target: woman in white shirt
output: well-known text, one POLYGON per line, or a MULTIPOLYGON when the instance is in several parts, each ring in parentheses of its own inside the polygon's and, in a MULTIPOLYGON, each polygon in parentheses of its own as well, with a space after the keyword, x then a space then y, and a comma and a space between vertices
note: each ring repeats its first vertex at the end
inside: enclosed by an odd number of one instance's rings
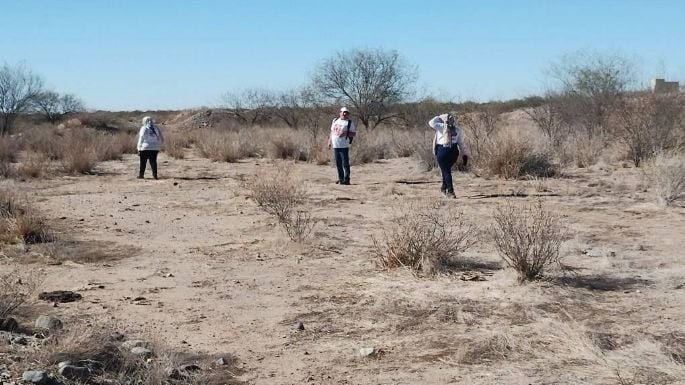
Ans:
MULTIPOLYGON (((455 122, 454 116, 446 113, 435 117, 430 120, 428 124, 436 131, 434 139, 434 152, 442 174, 442 179, 441 192, 447 197, 456 198, 454 190, 451 171, 459 156, 460 150, 464 153, 464 148, 461 129, 455 122)), ((469 158, 464 154, 462 163, 466 166, 469 158)))
POLYGON ((158 179, 157 166, 157 156, 164 139, 160 130, 151 117, 147 116, 142 121, 143 125, 139 131, 137 144, 137 148, 140 159, 140 165, 138 178, 143 180, 147 161, 149 160, 153 176, 154 179, 158 179))

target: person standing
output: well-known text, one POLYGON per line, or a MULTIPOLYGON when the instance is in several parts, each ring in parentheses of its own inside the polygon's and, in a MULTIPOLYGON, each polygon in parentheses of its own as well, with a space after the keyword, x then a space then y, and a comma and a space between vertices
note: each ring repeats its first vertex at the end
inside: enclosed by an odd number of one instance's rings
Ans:
MULTIPOLYGON (((460 150, 464 152, 464 146, 460 127, 456 125, 454 116, 446 113, 433 118, 428 122, 429 126, 435 130, 434 145, 434 153, 442 175, 442 179, 441 192, 447 197, 455 198, 452 176, 452 168, 459 156, 460 150)), ((463 157, 463 166, 467 166, 468 157, 465 153, 463 157)))
POLYGON ((353 140, 356 134, 356 129, 355 125, 350 118, 350 112, 346 107, 342 107, 339 113, 339 117, 332 121, 328 143, 328 149, 332 147, 338 175, 338 180, 335 184, 350 185, 350 174, 349 151, 349 147, 353 140))
POLYGON ((138 154, 140 158, 140 165, 138 178, 143 180, 147 162, 149 161, 154 179, 158 179, 157 164, 157 155, 164 140, 161 131, 150 116, 145 116, 142 121, 143 125, 139 131, 137 145, 138 154))

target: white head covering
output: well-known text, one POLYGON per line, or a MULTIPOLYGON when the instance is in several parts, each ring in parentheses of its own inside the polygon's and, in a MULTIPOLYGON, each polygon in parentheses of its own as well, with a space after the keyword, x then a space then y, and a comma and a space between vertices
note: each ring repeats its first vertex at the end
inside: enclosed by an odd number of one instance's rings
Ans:
POLYGON ((153 121, 152 117, 148 116, 145 116, 142 120, 143 126, 148 127, 152 126, 153 125, 153 121))

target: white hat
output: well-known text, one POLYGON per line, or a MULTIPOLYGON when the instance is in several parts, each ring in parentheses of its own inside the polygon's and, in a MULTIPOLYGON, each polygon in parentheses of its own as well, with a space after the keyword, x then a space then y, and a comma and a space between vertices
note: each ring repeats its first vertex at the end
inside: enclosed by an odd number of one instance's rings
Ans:
POLYGON ((340 112, 348 112, 350 111, 346 108, 348 107, 342 107, 340 110, 340 112))

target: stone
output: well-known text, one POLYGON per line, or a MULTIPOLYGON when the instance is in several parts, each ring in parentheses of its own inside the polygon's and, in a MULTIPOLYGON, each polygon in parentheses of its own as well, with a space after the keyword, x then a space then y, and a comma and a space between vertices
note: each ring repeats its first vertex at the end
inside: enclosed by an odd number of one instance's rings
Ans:
POLYGON ((223 366, 227 365, 227 361, 222 357, 221 357, 214 361, 214 364, 217 366, 223 366))
POLYGON ((14 318, 10 317, 8 317, 8 318, 0 320, 0 330, 9 331, 13 331, 17 329, 18 327, 18 323, 14 318))
POLYGON ((377 350, 373 347, 364 347, 359 349, 359 353, 361 357, 370 357, 376 354, 377 352, 377 350))
POLYGON ((142 347, 138 346, 130 349, 130 352, 135 355, 146 357, 151 357, 154 353, 149 349, 142 347))
POLYGON ((54 330, 62 328, 62 321, 55 317, 48 315, 40 315, 36 320, 34 325, 36 329, 43 330, 54 330))
POLYGON ((45 371, 35 370, 28 370, 23 372, 22 376, 22 380, 33 384, 44 385, 51 383, 50 379, 45 371))
POLYGON ((590 257, 597 258, 603 257, 607 257, 611 254, 606 250, 602 249, 590 249, 585 251, 585 254, 590 257))
POLYGON ((299 321, 297 321, 294 325, 294 329, 301 331, 305 330, 305 328, 303 322, 299 321))
POLYGON ((122 348, 130 350, 131 349, 135 347, 139 347, 148 348, 150 344, 146 341, 137 339, 132 339, 134 340, 128 340, 122 343, 122 348))
POLYGON ((25 336, 16 336, 11 338, 11 344, 20 345, 27 345, 28 343, 28 341, 25 336))
POLYGON ((61 290, 56 291, 40 293, 38 297, 39 299, 55 303, 64 303, 73 302, 82 299, 82 295, 78 293, 71 291, 61 290))
POLYGON ((84 381, 88 379, 91 375, 91 371, 89 368, 85 367, 70 365, 64 365, 58 370, 59 374, 66 378, 70 380, 79 381, 84 381))

